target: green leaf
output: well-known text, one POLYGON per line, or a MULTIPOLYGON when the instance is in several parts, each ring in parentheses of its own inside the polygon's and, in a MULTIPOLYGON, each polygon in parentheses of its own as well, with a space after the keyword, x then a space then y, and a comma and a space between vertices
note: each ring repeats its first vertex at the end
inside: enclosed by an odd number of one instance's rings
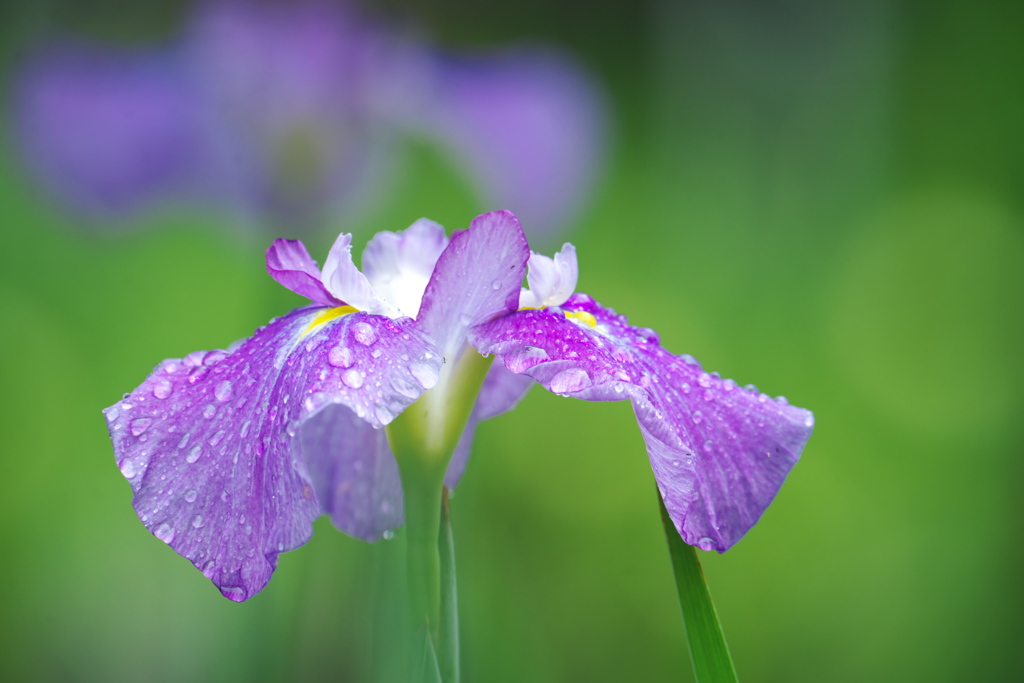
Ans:
POLYGON ((443 489, 440 531, 438 544, 440 560, 440 583, 441 591, 438 654, 439 666, 442 678, 445 683, 458 683, 460 678, 456 572, 454 543, 451 522, 449 495, 447 487, 443 489))
POLYGON ((664 528, 668 543, 687 641, 697 683, 734 683, 738 680, 695 549, 683 541, 673 523, 659 493, 658 498, 664 528))

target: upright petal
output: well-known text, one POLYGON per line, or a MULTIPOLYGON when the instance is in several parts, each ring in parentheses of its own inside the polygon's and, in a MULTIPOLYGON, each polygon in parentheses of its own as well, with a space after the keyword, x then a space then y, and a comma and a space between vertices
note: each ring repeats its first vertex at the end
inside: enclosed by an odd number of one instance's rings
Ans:
POLYGON ((342 233, 335 241, 325 262, 322 278, 325 287, 336 298, 360 310, 376 313, 389 313, 386 306, 376 295, 368 280, 355 265, 351 255, 351 234, 342 233))
POLYGON ((517 309, 521 285, 530 251, 519 222, 510 211, 497 211, 479 216, 473 220, 468 230, 456 232, 440 257, 425 291, 417 320, 432 337, 450 362, 461 352, 465 344, 469 328, 517 309))
MULTIPOLYGON (((268 582, 281 552, 298 547, 311 537, 311 522, 320 512, 316 492, 347 485, 352 489, 389 487, 374 473, 344 462, 345 458, 366 459, 357 449, 367 439, 362 431, 353 431, 351 443, 330 455, 340 460, 333 470, 324 466, 324 448, 337 448, 343 435, 326 440, 302 434, 311 418, 339 403, 373 428, 387 424, 426 389, 422 379, 436 377, 441 362, 436 348, 409 320, 399 321, 358 312, 326 320, 320 308, 301 308, 275 320, 231 351, 194 352, 184 359, 165 361, 135 391, 105 411, 118 465, 133 487, 135 508, 146 527, 200 569, 232 600, 243 601, 257 592, 268 582)), ((335 522, 369 536, 367 530, 395 520, 378 509, 355 521, 339 510, 336 497, 329 497, 323 506, 335 513, 335 522), (385 522, 368 519, 380 514, 385 522)))
POLYGON ((205 166, 199 99, 175 51, 117 51, 75 46, 52 48, 29 61, 15 83, 14 112, 19 142, 26 161, 41 181, 76 208, 100 215, 137 210, 151 203, 177 198, 199 187, 205 166))
POLYGON ((654 331, 628 326, 624 317, 604 308, 585 295, 577 294, 562 308, 520 311, 473 329, 471 341, 482 353, 495 353, 511 371, 529 375, 553 392, 589 400, 631 399, 647 448, 657 483, 673 520, 686 543, 708 550, 726 551, 750 529, 773 499, 802 450, 813 429, 813 416, 809 411, 786 404, 784 399, 774 400, 752 388, 740 389, 735 382, 704 372, 692 356, 674 356, 662 348, 654 331))
POLYGON ((343 305, 344 302, 333 296, 321 281, 321 275, 316 263, 310 256, 301 240, 276 239, 266 253, 266 267, 272 278, 285 287, 321 305, 333 307, 343 305))
POLYGON ((597 87, 581 67, 553 52, 518 52, 486 58, 441 60, 438 65, 436 101, 427 123, 477 184, 487 205, 508 207, 541 234, 557 230, 573 220, 594 183, 602 162, 605 131, 605 105, 597 87))
POLYGON ((379 232, 370 240, 362 254, 363 271, 377 295, 398 308, 405 316, 416 317, 425 290, 438 259, 448 244, 448 238, 442 226, 422 217, 401 233, 379 232))

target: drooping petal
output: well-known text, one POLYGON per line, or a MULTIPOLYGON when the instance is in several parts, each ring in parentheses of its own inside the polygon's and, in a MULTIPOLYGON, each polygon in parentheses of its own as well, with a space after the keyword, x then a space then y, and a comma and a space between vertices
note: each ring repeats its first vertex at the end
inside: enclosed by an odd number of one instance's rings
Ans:
POLYGON ((435 106, 429 112, 427 126, 448 148, 480 190, 487 205, 509 207, 536 231, 530 238, 563 228, 572 221, 593 185, 601 165, 605 134, 605 107, 598 89, 582 68, 554 52, 522 51, 486 58, 440 60, 438 64, 435 106))
POLYGON ((405 316, 416 317, 425 290, 438 259, 448 244, 448 239, 442 226, 422 217, 401 233, 379 232, 370 240, 362 254, 363 271, 377 295, 399 309, 405 316))
POLYGON ((205 161, 199 99, 174 51, 116 51, 70 45, 47 50, 29 61, 15 83, 14 112, 18 141, 26 161, 42 182, 76 208, 100 215, 133 211, 149 203, 178 198, 200 188, 205 161))
POLYGON ((526 375, 516 374, 510 371, 502 363, 493 363, 490 368, 480 391, 469 419, 447 468, 445 482, 449 489, 454 489, 458 484, 465 470, 471 451, 477 425, 482 421, 490 419, 513 409, 525 395, 533 383, 533 379, 526 375))
POLYGON ((655 477, 671 517, 686 542, 706 550, 726 551, 752 527, 773 499, 800 454, 813 429, 813 414, 703 371, 692 357, 673 355, 661 347, 654 331, 628 326, 624 317, 604 308, 585 295, 577 294, 562 308, 520 311, 473 329, 470 340, 482 353, 495 353, 511 371, 531 376, 552 392, 589 400, 631 400, 647 446, 655 477))
POLYGON ((368 280, 355 265, 351 255, 351 234, 344 233, 338 236, 333 245, 325 262, 322 278, 325 287, 336 298, 360 310, 385 314, 390 312, 376 295, 368 280))
POLYGON ((374 428, 344 404, 328 404, 305 423, 300 431, 303 452, 322 512, 329 515, 336 527, 354 537, 371 542, 380 539, 385 532, 402 524, 404 505, 400 476, 396 460, 389 447, 385 430, 374 428))
POLYGON ((453 362, 464 346, 469 328, 517 309, 526 263, 531 253, 519 222, 510 211, 496 211, 479 216, 473 220, 468 230, 453 233, 449 244, 439 258, 425 292, 417 319, 424 330, 430 334, 449 362, 453 362))
MULTIPOLYGON (((195 352, 182 360, 165 361, 128 397, 105 411, 119 467, 133 487, 135 509, 148 529, 203 571, 230 599, 240 601, 252 596, 267 583, 281 553, 303 544, 312 535, 311 522, 320 512, 316 493, 345 485, 339 473, 348 473, 350 488, 375 487, 376 475, 348 462, 325 468, 323 448, 334 448, 344 436, 325 440, 301 435, 311 418, 339 403, 373 428, 385 425, 422 393, 441 367, 437 349, 410 321, 358 313, 331 318, 320 308, 307 307, 274 320, 232 351, 195 352)), ((350 524, 332 496, 324 504, 343 525, 358 531, 381 525, 372 519, 350 524)), ((355 431, 352 443, 332 455, 337 458, 365 458, 357 449, 366 436, 355 431)))
POLYGON ((300 240, 276 239, 266 253, 266 267, 272 278, 285 287, 321 305, 333 307, 343 305, 344 302, 333 296, 322 283, 319 269, 300 240))

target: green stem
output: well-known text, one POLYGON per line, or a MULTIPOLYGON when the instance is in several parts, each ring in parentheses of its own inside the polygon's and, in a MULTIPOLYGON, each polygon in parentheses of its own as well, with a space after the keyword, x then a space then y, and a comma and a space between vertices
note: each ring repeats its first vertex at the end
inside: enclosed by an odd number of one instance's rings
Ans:
POLYGON ((737 678, 730 654, 695 549, 682 540, 671 519, 659 493, 658 497, 663 525, 668 543, 687 641, 697 683, 735 683, 737 678))
POLYGON ((438 643, 440 613, 441 565, 438 546, 438 536, 441 523, 441 509, 443 470, 438 474, 425 467, 418 473, 411 471, 420 469, 417 465, 428 464, 412 460, 401 469, 405 499, 408 577, 413 620, 417 626, 426 626, 433 642, 438 643), (437 485, 424 484, 437 478, 437 485))
POLYGON ((451 520, 449 494, 447 487, 443 489, 441 515, 441 525, 438 543, 441 573, 440 620, 438 651, 439 666, 442 679, 446 683, 458 683, 460 678, 457 600, 457 589, 454 544, 451 520))

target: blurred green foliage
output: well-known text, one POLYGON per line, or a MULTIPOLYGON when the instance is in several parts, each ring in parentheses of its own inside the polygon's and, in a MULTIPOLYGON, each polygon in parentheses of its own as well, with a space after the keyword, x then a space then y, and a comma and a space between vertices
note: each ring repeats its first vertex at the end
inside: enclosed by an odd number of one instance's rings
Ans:
MULTIPOLYGON (((510 9, 450 0, 427 7, 389 2, 386 11, 416 15, 444 40, 468 45, 543 37, 579 51, 608 83, 616 113, 615 153, 589 212, 569 235, 581 257, 580 289, 661 333, 664 346, 816 412, 817 432, 772 508, 740 545, 721 557, 700 553, 739 674, 744 681, 1009 680, 1024 676, 1017 648, 1024 632, 1021 574, 1024 375, 1024 46, 1020 3, 657 3, 633 7, 529 2, 510 9)), ((310 544, 283 557, 271 586, 245 605, 229 604, 197 571, 142 528, 130 506, 130 491, 114 464, 100 410, 137 385, 158 360, 229 343, 300 302, 264 275, 262 253, 269 236, 244 235, 223 216, 170 211, 115 230, 92 231, 29 184, 8 135, 0 152, 0 548, 0 676, 8 680, 137 681, 388 680, 390 596, 400 593, 401 542, 363 545, 320 521, 310 544)), ((678 681, 691 676, 649 467, 628 404, 587 404, 534 390, 516 411, 482 426, 467 475, 454 500, 466 681, 678 681)), ((397 199, 353 226, 358 242, 426 215, 456 230, 484 209, 436 151, 412 143, 396 180, 397 199)), ((153 12, 112 16, 107 3, 50 3, 29 10, 6 7, 2 30, 5 84, 30 42, 59 25, 114 38, 171 34, 183 7, 159 2, 153 12)), ((308 240, 313 255, 324 254, 331 230, 308 240)))

